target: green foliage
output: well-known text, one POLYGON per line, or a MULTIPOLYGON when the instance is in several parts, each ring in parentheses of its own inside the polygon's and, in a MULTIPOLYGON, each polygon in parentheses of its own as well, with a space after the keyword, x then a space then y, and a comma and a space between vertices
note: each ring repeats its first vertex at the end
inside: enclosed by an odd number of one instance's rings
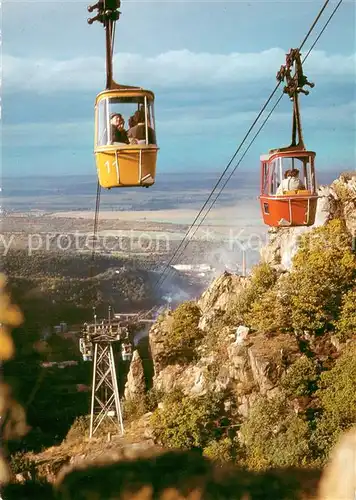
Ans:
POLYGON ((203 453, 206 457, 219 463, 225 463, 234 462, 236 458, 236 447, 237 445, 235 441, 229 437, 224 437, 223 439, 211 441, 204 449, 203 453))
MULTIPOLYGON (((5 379, 11 386, 18 401, 26 407, 26 414, 28 423, 31 427, 29 433, 20 441, 12 442, 13 450, 40 450, 45 446, 49 446, 62 441, 76 417, 87 413, 88 407, 88 392, 77 392, 76 386, 81 383, 86 384, 90 383, 91 367, 89 363, 79 362, 78 366, 69 366, 63 369, 56 367, 41 367, 40 363, 46 360, 47 354, 34 351, 32 343, 32 350, 28 344, 28 352, 24 347, 20 355, 4 365, 4 373, 5 379)), ((35 340, 25 336, 27 332, 22 331, 22 335, 17 337, 23 344, 35 340)), ((67 350, 64 350, 63 355, 64 360, 68 359, 66 355, 67 350)), ((68 352, 71 348, 71 341, 67 341, 69 345, 68 352)))
POLYGON ((340 340, 344 341, 356 335, 356 286, 354 288, 346 292, 342 297, 341 309, 339 317, 335 322, 336 333, 340 340))
POLYGON ((33 472, 35 468, 35 463, 23 452, 16 452, 10 456, 10 459, 9 464, 13 474, 18 474, 24 472, 33 472))
POLYGON ((355 286, 356 272, 356 260, 351 248, 351 237, 347 232, 342 221, 336 219, 304 236, 301 241, 301 246, 293 261, 293 270, 290 275, 291 295, 291 313, 293 329, 297 332, 310 331, 316 333, 331 329, 333 321, 339 316, 342 295, 355 286))
POLYGON ((245 317, 245 322, 258 333, 269 333, 286 332, 290 330, 291 324, 290 319, 289 298, 289 294, 281 294, 275 286, 275 287, 267 291, 257 300, 252 304, 250 311, 245 317))
POLYGON ((334 367, 321 375, 320 388, 317 394, 321 402, 323 410, 328 413, 337 413, 343 425, 347 425, 356 422, 356 347, 352 346, 337 360, 334 367))
POLYGON ((147 411, 146 400, 144 396, 127 399, 123 402, 123 417, 126 421, 130 422, 138 419, 143 416, 147 411))
POLYGON ((163 390, 159 390, 153 387, 153 388, 149 390, 145 396, 146 408, 146 412, 154 411, 157 407, 164 397, 164 393, 163 390))
POLYGON ((256 268, 250 284, 238 297, 234 313, 236 318, 256 331, 262 333, 291 332, 300 334, 306 331, 315 334, 336 330, 342 339, 347 338, 352 333, 356 323, 354 303, 356 294, 350 291, 356 288, 356 260, 351 248, 351 238, 342 221, 335 219, 325 226, 315 229, 302 237, 300 241, 300 248, 294 258, 292 271, 277 280, 277 275, 265 264, 256 268))
POLYGON ((149 412, 153 412, 157 407, 159 403, 164 397, 164 392, 156 389, 152 387, 145 395, 141 396, 131 399, 126 399, 123 404, 123 413, 124 419, 130 422, 140 418, 145 414, 149 412))
POLYGON ((143 307, 151 308, 155 303, 155 298, 151 285, 151 281, 148 269, 144 262, 101 255, 97 255, 95 261, 94 277, 90 278, 89 273, 92 263, 88 254, 49 251, 49 252, 38 251, 29 256, 25 250, 10 250, 2 262, 4 268, 11 277, 12 294, 24 313, 26 320, 36 317, 39 324, 44 325, 53 325, 64 319, 69 323, 84 322, 92 312, 92 307, 96 306, 98 314, 107 314, 107 304, 115 301, 115 307, 126 307, 133 304, 137 307, 138 303, 143 307), (119 274, 113 271, 120 267, 119 274))
POLYGON ((305 356, 302 356, 293 364, 283 376, 281 382, 282 387, 285 389, 287 396, 294 397, 308 396, 316 390, 318 377, 316 364, 313 361, 305 356))
POLYGON ((255 403, 252 408, 249 416, 242 425, 240 430, 243 442, 246 448, 246 465, 252 469, 261 469, 272 467, 302 466, 306 464, 310 454, 309 447, 309 430, 307 422, 301 417, 296 415, 290 408, 284 397, 278 396, 270 400, 262 398, 255 403))
POLYGON ((171 325, 168 333, 164 339, 164 353, 162 357, 162 361, 167 364, 177 362, 183 363, 192 361, 196 356, 196 349, 199 345, 203 337, 203 333, 198 326, 201 314, 199 308, 194 301, 181 303, 173 313, 171 319, 171 325))
POLYGON ((313 436, 313 443, 315 450, 315 456, 319 458, 322 462, 326 460, 329 454, 330 450, 335 444, 340 434, 344 430, 356 424, 356 347, 353 345, 346 350, 336 362, 332 369, 323 373, 320 380, 319 389, 316 394, 320 399, 321 414, 316 423, 316 430, 313 436))
POLYGON ((85 415, 83 416, 77 417, 71 426, 66 436, 65 440, 68 442, 73 442, 84 438, 89 436, 90 420, 90 415, 85 415))
POLYGON ((211 441, 219 438, 222 434, 219 418, 222 414, 222 410, 220 402, 214 395, 209 394, 204 396, 191 398, 185 395, 180 391, 176 391, 164 397, 163 404, 163 408, 156 409, 151 418, 151 426, 154 438, 157 443, 168 448, 179 448, 183 449, 198 448, 203 449, 211 441))
POLYGON ((259 302, 265 293, 273 287, 277 280, 278 275, 276 270, 266 263, 261 263, 253 268, 250 281, 246 288, 241 291, 232 307, 227 319, 229 323, 234 324, 238 322, 247 323, 249 318, 249 314, 254 305, 259 302))

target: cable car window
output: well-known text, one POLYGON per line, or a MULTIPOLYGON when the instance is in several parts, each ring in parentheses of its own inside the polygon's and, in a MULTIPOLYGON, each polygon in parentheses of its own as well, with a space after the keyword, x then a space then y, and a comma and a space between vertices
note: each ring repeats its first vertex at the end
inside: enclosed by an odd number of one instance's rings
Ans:
POLYGON ((109 140, 107 134, 108 129, 107 126, 107 115, 106 110, 107 112, 106 100, 103 100, 98 103, 97 110, 97 146, 106 146, 109 140))
POLYGON ((267 162, 263 162, 262 179, 262 192, 264 193, 268 192, 268 164, 267 162))
POLYGON ((269 194, 271 195, 276 194, 277 189, 279 184, 280 184, 280 181, 278 173, 279 164, 279 160, 278 158, 276 159, 270 163, 268 173, 270 181, 269 184, 269 194))
POLYGON ((270 195, 282 195, 286 192, 310 189, 310 157, 277 157, 270 166, 273 166, 273 181, 270 185, 270 195))
MULTIPOLYGON (((140 96, 136 97, 114 97, 102 100, 100 104, 105 101, 107 106, 98 106, 98 135, 100 136, 99 132, 101 124, 106 122, 109 133, 106 137, 106 145, 112 145, 123 146, 141 144, 156 144, 155 128, 153 106, 146 96, 140 96)), ((98 145, 104 145, 105 143, 100 142, 98 137, 98 145)))
POLYGON ((306 187, 309 191, 314 192, 315 185, 315 181, 314 174, 312 168, 312 163, 310 158, 309 157, 308 162, 306 165, 306 184, 305 182, 306 187))

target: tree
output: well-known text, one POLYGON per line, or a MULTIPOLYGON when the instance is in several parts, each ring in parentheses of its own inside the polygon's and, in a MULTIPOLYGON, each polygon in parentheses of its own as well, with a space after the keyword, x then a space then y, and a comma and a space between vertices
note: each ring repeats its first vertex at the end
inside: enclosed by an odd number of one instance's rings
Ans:
POLYGON ((196 349, 203 337, 203 333, 198 326, 201 314, 198 306, 192 301, 181 303, 173 313, 171 325, 168 333, 164 338, 164 352, 163 359, 165 363, 178 362, 189 362, 193 360, 196 355, 196 349))

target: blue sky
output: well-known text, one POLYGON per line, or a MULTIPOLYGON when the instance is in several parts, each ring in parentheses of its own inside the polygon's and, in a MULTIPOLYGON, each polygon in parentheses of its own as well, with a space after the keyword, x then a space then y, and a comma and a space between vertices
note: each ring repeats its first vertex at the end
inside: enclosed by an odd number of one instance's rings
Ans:
MULTIPOLYGON (((156 96, 156 128, 160 148, 158 169, 162 171, 193 170, 222 171, 276 83, 275 75, 290 48, 299 45, 324 1, 309 0, 203 2, 122 0, 121 15, 116 32, 115 78, 118 82, 144 86, 154 91, 156 96)), ((95 171, 93 153, 93 111, 95 96, 105 86, 104 30, 98 23, 91 26, 87 24, 86 1, 47 2, 7 0, 2 3, 3 32, 2 153, 3 175, 24 176, 30 174, 91 174, 95 171)), ((301 96, 301 102, 306 146, 317 152, 317 168, 355 168, 356 110, 355 82, 356 72, 356 50, 355 1, 345 0, 305 64, 305 73, 316 85, 307 97, 301 96)), ((241 168, 257 168, 260 155, 270 148, 285 145, 290 142, 291 104, 286 95, 245 158, 241 168)), ((316 29, 316 35, 337 2, 333 1, 316 29)))

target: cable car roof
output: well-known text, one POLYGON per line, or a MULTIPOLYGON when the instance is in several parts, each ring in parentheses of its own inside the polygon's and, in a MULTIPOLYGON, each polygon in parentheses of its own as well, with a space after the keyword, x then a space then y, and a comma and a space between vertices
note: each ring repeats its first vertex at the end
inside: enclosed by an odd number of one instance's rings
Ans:
POLYGON ((298 149, 294 149, 290 148, 292 149, 281 149, 271 150, 268 154, 264 154, 260 156, 260 161, 267 162, 265 161, 270 161, 272 158, 277 157, 300 157, 311 156, 315 157, 316 153, 312 151, 298 149))
POLYGON ((117 88, 113 88, 104 90, 97 95, 95 103, 96 103, 103 99, 107 97, 112 98, 116 97, 121 98, 129 98, 142 97, 146 97, 151 100, 154 100, 155 97, 153 92, 149 90, 145 89, 141 87, 134 87, 130 86, 118 85, 117 88))

